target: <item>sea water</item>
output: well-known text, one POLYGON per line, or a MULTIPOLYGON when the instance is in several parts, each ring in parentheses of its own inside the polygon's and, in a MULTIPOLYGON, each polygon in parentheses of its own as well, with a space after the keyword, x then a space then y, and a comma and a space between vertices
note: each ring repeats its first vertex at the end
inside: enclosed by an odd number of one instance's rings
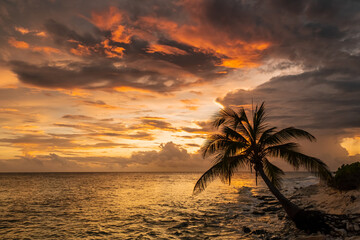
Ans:
MULTIPOLYGON (((258 235, 244 232, 244 227, 254 230, 277 233, 284 227, 285 221, 282 217, 285 212, 261 212, 261 197, 272 196, 260 178, 257 184, 253 173, 238 173, 233 177, 231 185, 224 184, 219 181, 212 182, 205 191, 197 195, 193 195, 193 188, 201 173, 1 173, 0 178, 0 239, 7 239, 257 239, 258 235)), ((317 179, 306 173, 288 173, 285 177, 282 192, 289 197, 294 189, 317 183, 317 179)))

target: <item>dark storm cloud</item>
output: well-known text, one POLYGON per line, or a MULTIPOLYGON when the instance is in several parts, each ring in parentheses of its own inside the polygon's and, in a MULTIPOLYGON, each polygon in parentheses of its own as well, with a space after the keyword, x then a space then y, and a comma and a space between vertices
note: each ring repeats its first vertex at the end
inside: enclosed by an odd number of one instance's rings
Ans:
POLYGON ((207 1, 207 7, 204 11, 207 17, 220 27, 226 27, 230 29, 237 27, 245 30, 233 32, 240 37, 266 39, 275 44, 268 50, 268 57, 290 60, 289 65, 280 64, 276 66, 269 67, 268 71, 281 70, 296 65, 304 69, 303 73, 276 77, 250 91, 236 90, 217 100, 224 105, 234 105, 251 104, 252 98, 257 102, 266 101, 274 118, 283 123, 288 122, 307 128, 337 129, 341 132, 348 128, 360 128, 360 96, 360 58, 359 54, 360 46, 360 28, 359 21, 360 1, 284 1, 280 0, 263 2, 252 1, 252 4, 244 4, 238 1, 229 1, 225 4, 221 4, 220 1, 207 1), (259 11, 249 11, 257 7, 259 11), (215 17, 223 14, 222 18, 215 17))
MULTIPOLYGON (((282 70, 295 66, 304 69, 304 73, 293 76, 284 76, 276 78, 257 88, 251 93, 240 90, 227 95, 221 102, 239 105, 242 98, 248 102, 251 95, 278 104, 283 101, 294 107, 310 105, 302 125, 316 126, 313 124, 322 118, 312 113, 325 111, 323 107, 336 106, 345 119, 341 122, 334 117, 327 119, 335 111, 327 110, 324 118, 328 122, 321 127, 332 127, 338 123, 345 127, 354 127, 358 124, 348 116, 350 111, 357 116, 358 112, 359 75, 360 33, 359 17, 360 1, 320 0, 286 1, 282 0, 265 1, 208 0, 210 1, 183 1, 179 3, 172 1, 149 1, 140 4, 135 1, 120 1, 115 4, 87 1, 77 14, 78 18, 65 14, 62 19, 54 7, 60 10, 70 9, 73 14, 75 10, 70 2, 42 2, 35 7, 28 2, 23 3, 30 10, 21 17, 15 10, 21 7, 19 3, 13 3, 1 8, 4 13, 1 23, 12 23, 6 29, 8 36, 11 26, 15 27, 14 18, 19 16, 19 23, 23 24, 25 20, 36 19, 35 23, 47 30, 55 43, 69 51, 79 45, 89 49, 87 56, 82 56, 87 62, 73 62, 57 65, 52 62, 46 62, 40 65, 22 61, 13 61, 9 63, 22 82, 48 88, 84 88, 91 89, 120 87, 124 86, 162 92, 172 91, 191 85, 184 82, 184 74, 191 73, 199 78, 196 83, 208 82, 219 77, 219 72, 232 69, 219 65, 222 59, 231 57, 215 55, 213 51, 200 51, 196 41, 209 47, 217 46, 222 50, 245 45, 241 49, 244 55, 247 44, 262 42, 269 42, 269 48, 265 49, 256 60, 282 60, 288 63, 270 67, 266 71, 282 70), (106 11, 110 5, 117 7, 123 19, 123 26, 130 31, 127 41, 116 41, 112 38, 114 33, 113 29, 102 29, 100 24, 90 22, 92 11, 106 11), (115 55, 115 47, 123 48, 122 57, 106 58, 106 49, 115 55), (52 18, 48 14, 43 18, 37 13, 47 8, 56 13, 52 18), (197 32, 200 39, 193 39, 193 45, 185 40, 197 32), (95 47, 108 38, 108 47, 95 47), (158 46, 163 47, 162 51, 149 50, 158 46), (238 41, 239 45, 230 45, 238 41)), ((287 107, 290 112, 298 116, 295 109, 287 107)), ((75 6, 82 5, 76 2, 75 6)))
POLYGON ((179 36, 180 40, 172 39, 176 31, 167 27, 181 26, 189 21, 185 8, 175 2, 150 1, 141 4, 128 1, 98 3, 97 1, 86 1, 73 3, 69 2, 45 1, 41 2, 31 1, 21 1, 13 3, 8 2, 0 9, 5 13, 0 23, 7 26, 0 42, 2 46, 6 46, 10 37, 15 41, 25 41, 28 45, 27 49, 39 51, 39 44, 45 44, 56 49, 52 51, 60 51, 83 59, 82 63, 71 62, 58 64, 54 58, 48 59, 45 54, 39 58, 38 53, 31 53, 27 62, 18 55, 10 53, 2 56, 10 60, 9 65, 22 82, 46 88, 112 88, 118 86, 128 86, 161 92, 173 91, 190 84, 184 84, 185 75, 192 74, 196 81, 202 82, 216 79, 223 75, 225 67, 220 66, 222 56, 216 55, 214 51, 200 50, 198 46, 179 42, 187 36, 179 36), (91 20, 94 12, 101 12, 106 18, 107 10, 112 6, 116 7, 124 19, 122 23, 129 40, 114 40, 117 29, 102 29, 91 20), (167 62, 173 66, 166 71, 158 71, 150 66, 146 71, 143 66, 131 65, 131 63, 139 59, 146 60, 154 65, 158 65, 167 62), (29 38, 29 36, 23 36, 14 29, 18 27, 24 27, 31 31, 45 31, 47 35, 46 39, 29 38), (113 64, 122 62, 125 67, 121 69, 115 68, 113 64), (149 23, 147 18, 160 19, 149 23), (151 25, 142 26, 143 23, 151 25), (30 60, 37 57, 36 61, 30 60))
POLYGON ((95 89, 103 89, 115 87, 121 87, 125 86, 150 90, 155 91, 164 91, 170 88, 165 85, 165 83, 169 78, 160 74, 161 73, 150 71, 144 71, 132 68, 117 68, 111 64, 110 65, 105 62, 104 64, 96 62, 92 64, 83 63, 85 64, 70 64, 66 67, 60 67, 49 65, 35 65, 24 62, 15 61, 10 63, 10 65, 21 81, 25 83, 37 86, 49 88, 59 88, 70 89, 74 88, 95 89))
POLYGON ((79 42, 85 45, 86 46, 93 46, 101 42, 101 39, 99 38, 96 39, 92 34, 88 32, 82 35, 81 35, 75 31, 69 28, 65 25, 58 22, 52 19, 48 19, 44 24, 44 26, 47 32, 59 46, 60 45, 66 44, 70 46, 74 46, 74 43, 68 42, 72 40, 79 42))
POLYGON ((252 98, 256 102, 266 101, 273 119, 284 124, 291 123, 301 127, 316 129, 332 129, 332 131, 343 131, 350 128, 360 128, 360 70, 357 72, 350 69, 321 69, 313 71, 307 72, 301 74, 278 77, 272 79, 268 82, 259 86, 251 91, 239 90, 229 93, 223 98, 217 100, 224 105, 240 105, 251 104, 252 98))

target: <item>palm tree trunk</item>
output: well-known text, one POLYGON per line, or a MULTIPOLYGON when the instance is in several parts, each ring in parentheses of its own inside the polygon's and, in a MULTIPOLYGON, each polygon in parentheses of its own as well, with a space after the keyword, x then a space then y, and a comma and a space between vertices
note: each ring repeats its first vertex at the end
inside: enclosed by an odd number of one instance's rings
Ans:
POLYGON ((264 172, 263 167, 259 167, 255 170, 257 170, 270 190, 273 194, 278 200, 283 207, 287 214, 292 220, 295 224, 297 228, 304 230, 311 233, 315 233, 319 231, 325 233, 329 233, 331 229, 329 225, 326 222, 324 216, 321 212, 315 211, 306 211, 302 209, 293 203, 284 196, 280 192, 271 182, 264 172))
POLYGON ((282 194, 281 193, 271 182, 264 172, 263 168, 261 167, 259 167, 255 170, 257 170, 269 189, 272 193, 278 200, 288 215, 292 220, 295 220, 295 217, 302 209, 293 203, 282 194))

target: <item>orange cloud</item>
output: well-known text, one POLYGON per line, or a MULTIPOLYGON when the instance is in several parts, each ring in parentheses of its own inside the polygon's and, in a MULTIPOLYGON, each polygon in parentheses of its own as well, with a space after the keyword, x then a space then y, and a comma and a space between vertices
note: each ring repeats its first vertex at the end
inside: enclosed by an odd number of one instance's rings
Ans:
POLYGON ((102 42, 102 44, 105 49, 105 53, 107 56, 108 57, 112 58, 116 57, 120 57, 121 58, 123 56, 125 49, 121 47, 111 46, 109 45, 109 41, 107 38, 106 40, 102 42))
POLYGON ((31 34, 42 37, 46 37, 47 36, 45 32, 36 30, 30 30, 26 28, 20 27, 15 27, 15 30, 19 32, 24 35, 29 34, 31 34))
POLYGON ((179 29, 179 27, 177 23, 173 21, 169 20, 165 18, 156 18, 148 16, 144 16, 146 17, 140 17, 136 24, 139 25, 140 25, 146 28, 155 28, 159 30, 163 30, 169 33, 169 32, 173 32, 179 29))
POLYGON ((17 109, 9 108, 0 108, 0 112, 18 112, 18 110, 17 109))
POLYGON ((168 54, 175 55, 184 55, 188 54, 184 51, 175 47, 170 46, 166 45, 157 44, 153 44, 148 48, 147 52, 150 53, 155 53, 155 52, 168 54))
POLYGON ((50 47, 34 47, 32 48, 31 49, 31 50, 40 52, 49 53, 47 54, 54 53, 58 53, 62 52, 58 49, 50 47))
POLYGON ((183 100, 179 100, 186 105, 185 108, 189 110, 194 111, 198 110, 199 106, 195 105, 198 104, 199 100, 200 99, 181 99, 183 100))
POLYGON ((91 105, 97 107, 109 109, 117 109, 118 107, 106 104, 106 103, 100 100, 96 100, 98 101, 84 101, 82 102, 88 105, 91 105))
POLYGON ((126 27, 122 25, 118 25, 116 29, 112 32, 112 35, 111 39, 116 42, 126 43, 130 43, 131 36, 132 36, 128 30, 128 29, 124 28, 126 27))
POLYGON ((58 49, 50 47, 44 46, 31 46, 27 43, 23 41, 17 41, 14 37, 10 37, 12 38, 9 38, 8 43, 12 46, 16 48, 24 49, 28 49, 32 51, 39 52, 43 52, 48 54, 53 53, 58 53, 62 52, 58 49))
MULTIPOLYGON (((213 28, 211 25, 207 24, 198 16, 192 16, 192 24, 181 24, 163 17, 157 18, 150 16, 145 16, 139 17, 137 21, 129 22, 127 14, 115 7, 111 7, 104 11, 92 13, 91 22, 102 30, 112 31, 110 39, 115 42, 124 43, 130 43, 131 38, 135 36, 145 39, 151 44, 147 51, 149 53, 156 53, 174 55, 184 55, 188 53, 175 47, 157 43, 159 40, 159 33, 167 35, 169 39, 191 46, 199 51, 216 55, 222 61, 216 65, 231 68, 235 68, 254 67, 258 66, 261 59, 263 51, 267 49, 271 46, 271 42, 251 42, 232 38, 228 33, 213 28), (213 34, 215 30, 218 34, 213 34)), ((122 57, 125 49, 118 47, 113 47, 109 46, 109 38, 101 44, 105 49, 105 53, 109 58, 122 57)))
MULTIPOLYGON (((121 12, 118 8, 114 7, 109 7, 109 9, 104 11, 96 12, 92 12, 92 17, 90 21, 100 29, 103 30, 111 30, 111 38, 114 42, 129 43, 132 35, 130 30, 123 25, 121 25, 121 23, 124 19, 125 14, 121 12)), ((120 52, 120 48, 116 49, 115 50, 115 51, 120 52)))
POLYGON ((25 34, 29 33, 30 31, 31 30, 21 27, 15 27, 15 30, 19 32, 24 35, 25 34))
POLYGON ((191 111, 195 111, 199 109, 199 106, 188 105, 186 106, 185 107, 185 108, 191 111))
MULTIPOLYGON (((268 42, 261 42, 251 43, 233 39, 227 36, 227 34, 214 34, 214 29, 212 29, 208 26, 195 19, 193 25, 184 24, 179 26, 176 22, 167 19, 150 17, 141 17, 137 23, 137 24, 150 29, 155 29, 163 31, 172 39, 196 48, 200 51, 207 53, 213 53, 223 60, 220 66, 223 66, 233 68, 254 67, 258 65, 258 61, 261 56, 261 52, 267 49, 271 44, 268 42)), ((157 46, 155 45, 151 47, 154 48, 153 52, 155 52, 157 46)), ((161 51, 169 54, 169 51, 161 51)))
POLYGON ((199 101, 199 99, 181 99, 180 101, 185 104, 197 104, 199 101))
POLYGON ((41 31, 42 32, 36 32, 35 35, 38 36, 42 37, 46 37, 48 35, 46 33, 41 31))
POLYGON ((17 41, 14 37, 10 37, 8 40, 8 43, 12 46, 16 48, 25 49, 29 48, 29 44, 23 41, 17 41))
POLYGON ((167 118, 159 117, 145 116, 147 117, 140 117, 140 119, 155 120, 164 120, 167 118))
POLYGON ((99 12, 92 12, 92 20, 91 18, 92 23, 102 30, 109 30, 113 28, 115 26, 119 25, 123 18, 122 14, 118 8, 114 7, 110 7, 108 10, 99 12))
POLYGON ((349 156, 354 156, 358 154, 360 154, 360 136, 354 136, 356 137, 348 138, 343 138, 340 144, 343 148, 345 148, 348 153, 349 156))
POLYGON ((119 87, 114 87, 114 90, 118 92, 129 92, 131 91, 145 93, 153 93, 152 91, 144 89, 138 88, 127 86, 123 86, 119 87))
POLYGON ((76 48, 73 48, 69 51, 75 55, 80 56, 87 56, 91 55, 91 50, 87 47, 83 45, 79 44, 78 45, 76 48))

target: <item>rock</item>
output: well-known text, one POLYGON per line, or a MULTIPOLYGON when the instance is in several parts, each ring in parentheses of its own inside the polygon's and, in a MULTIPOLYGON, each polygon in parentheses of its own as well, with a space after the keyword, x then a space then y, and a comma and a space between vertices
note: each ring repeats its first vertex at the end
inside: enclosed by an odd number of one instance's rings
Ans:
POLYGON ((244 225, 242 229, 244 233, 250 233, 251 231, 251 229, 245 226, 244 225))
POLYGON ((317 235, 315 236, 304 236, 296 238, 298 240, 326 240, 326 236, 324 235, 317 235))
POLYGON ((313 209, 315 207, 313 205, 309 205, 304 208, 305 209, 313 209))
POLYGON ((255 196, 257 199, 265 201, 275 200, 275 198, 271 196, 263 195, 265 196, 255 196))
POLYGON ((347 235, 347 231, 344 229, 334 229, 336 232, 342 236, 346 236, 347 235))
POLYGON ((281 240, 281 238, 277 236, 273 236, 275 237, 271 237, 270 240, 281 240))
POLYGON ((255 230, 251 233, 254 234, 258 235, 262 234, 266 234, 268 232, 262 229, 257 229, 259 230, 255 230))
POLYGON ((254 215, 258 215, 262 216, 265 215, 265 212, 253 211, 252 214, 254 215))
POLYGON ((346 225, 346 230, 349 231, 353 231, 354 229, 353 225, 351 223, 347 222, 346 225))
POLYGON ((264 212, 275 212, 280 210, 281 208, 282 210, 282 207, 278 207, 273 206, 269 207, 262 209, 264 212))
POLYGON ((354 224, 353 227, 354 231, 360 231, 360 228, 358 224, 354 224))

